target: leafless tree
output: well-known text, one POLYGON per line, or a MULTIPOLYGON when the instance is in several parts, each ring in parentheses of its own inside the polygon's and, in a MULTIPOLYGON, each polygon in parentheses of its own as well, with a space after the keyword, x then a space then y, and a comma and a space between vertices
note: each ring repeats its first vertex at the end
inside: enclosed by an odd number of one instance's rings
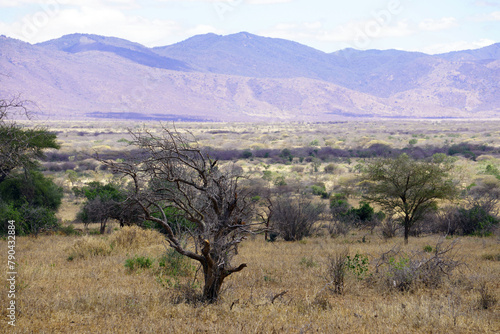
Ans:
POLYGON ((498 216, 499 212, 500 194, 500 180, 495 177, 491 175, 487 175, 482 178, 475 181, 476 185, 467 190, 467 200, 470 207, 481 207, 487 212, 493 215, 498 216))
POLYGON ((175 127, 171 129, 164 127, 161 137, 147 129, 137 132, 131 132, 133 142, 147 153, 140 161, 119 163, 110 161, 101 161, 109 166, 111 170, 129 177, 133 184, 133 191, 129 198, 139 205, 145 213, 145 219, 161 224, 166 232, 166 237, 171 247, 181 254, 199 262, 203 268, 204 278, 203 300, 210 303, 217 301, 224 278, 245 268, 247 264, 243 263, 238 266, 233 266, 231 260, 237 251, 237 247, 244 239, 246 234, 255 232, 258 223, 253 224, 254 204, 250 199, 251 192, 241 185, 242 177, 235 168, 219 166, 218 162, 211 159, 208 154, 201 149, 192 135, 188 133, 180 133, 175 127), (169 211, 173 208, 196 226, 192 232, 187 246, 183 246, 169 224, 169 211))

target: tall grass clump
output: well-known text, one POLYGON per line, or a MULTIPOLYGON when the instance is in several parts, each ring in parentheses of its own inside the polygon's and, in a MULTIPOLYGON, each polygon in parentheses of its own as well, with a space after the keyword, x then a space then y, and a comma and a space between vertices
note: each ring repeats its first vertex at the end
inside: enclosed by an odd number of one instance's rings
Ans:
POLYGON ((105 256, 110 255, 112 250, 108 243, 103 239, 99 237, 85 236, 78 239, 75 242, 68 250, 69 253, 68 260, 79 259, 85 259, 97 256, 105 256))
POLYGON ((110 244, 114 250, 116 248, 128 250, 133 250, 154 245, 161 245, 165 239, 158 231, 146 229, 141 228, 137 226, 126 226, 112 234, 110 237, 110 244))

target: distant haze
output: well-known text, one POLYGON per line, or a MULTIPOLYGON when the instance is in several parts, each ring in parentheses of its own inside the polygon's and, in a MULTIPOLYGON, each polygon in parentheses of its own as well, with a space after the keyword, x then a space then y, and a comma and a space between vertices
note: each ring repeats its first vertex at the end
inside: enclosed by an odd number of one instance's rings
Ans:
POLYGON ((392 50, 365 50, 346 49, 332 53, 326 53, 290 40, 263 37, 244 32, 225 36, 208 34, 194 36, 182 42, 162 47, 149 48, 123 39, 93 35, 75 34, 34 45, 6 37, 0 37, 0 72, 9 76, 0 78, 0 93, 2 97, 21 94, 22 98, 35 101, 41 112, 52 118, 84 118, 93 117, 203 121, 329 121, 347 117, 410 118, 481 118, 500 117, 500 44, 494 44, 480 49, 460 51, 436 55, 392 50))

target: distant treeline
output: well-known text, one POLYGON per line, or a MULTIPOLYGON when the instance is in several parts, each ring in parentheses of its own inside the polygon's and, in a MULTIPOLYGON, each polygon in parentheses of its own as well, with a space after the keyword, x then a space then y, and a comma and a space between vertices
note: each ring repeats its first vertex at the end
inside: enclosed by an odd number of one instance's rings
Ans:
MULTIPOLYGON (((314 159, 319 159, 322 161, 333 161, 341 159, 356 158, 369 158, 380 157, 387 158, 391 157, 395 158, 404 153, 415 159, 424 159, 432 156, 437 153, 442 153, 451 156, 459 155, 474 160, 477 156, 485 154, 500 154, 500 148, 486 145, 481 145, 466 143, 454 144, 456 145, 438 147, 434 146, 409 146, 402 149, 395 148, 382 144, 375 144, 367 148, 342 149, 327 147, 305 147, 278 149, 218 149, 207 147, 204 150, 209 154, 210 158, 223 161, 257 158, 268 158, 270 163, 282 163, 296 159, 300 161, 310 162, 314 159)), ((107 150, 99 153, 99 158, 109 160, 123 159, 127 161, 141 159, 145 153, 138 150, 107 150)), ((73 162, 87 160, 93 156, 81 153, 71 153, 51 152, 46 154, 45 162, 73 162)))

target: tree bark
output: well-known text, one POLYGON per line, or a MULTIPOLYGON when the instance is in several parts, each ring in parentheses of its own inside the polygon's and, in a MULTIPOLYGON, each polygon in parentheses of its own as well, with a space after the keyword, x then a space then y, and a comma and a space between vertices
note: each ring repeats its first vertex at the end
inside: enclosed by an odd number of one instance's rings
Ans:
POLYGON ((408 245, 408 241, 409 235, 410 225, 406 222, 405 221, 404 228, 404 244, 407 245, 408 245))
POLYGON ((232 274, 232 273, 240 271, 246 267, 246 264, 242 264, 236 268, 225 268, 224 265, 221 266, 214 261, 211 254, 210 255, 211 247, 209 240, 203 240, 202 254, 205 260, 201 262, 203 266, 204 276, 205 282, 203 292, 203 299, 205 302, 212 303, 216 302, 218 300, 220 289, 225 278, 232 274))

